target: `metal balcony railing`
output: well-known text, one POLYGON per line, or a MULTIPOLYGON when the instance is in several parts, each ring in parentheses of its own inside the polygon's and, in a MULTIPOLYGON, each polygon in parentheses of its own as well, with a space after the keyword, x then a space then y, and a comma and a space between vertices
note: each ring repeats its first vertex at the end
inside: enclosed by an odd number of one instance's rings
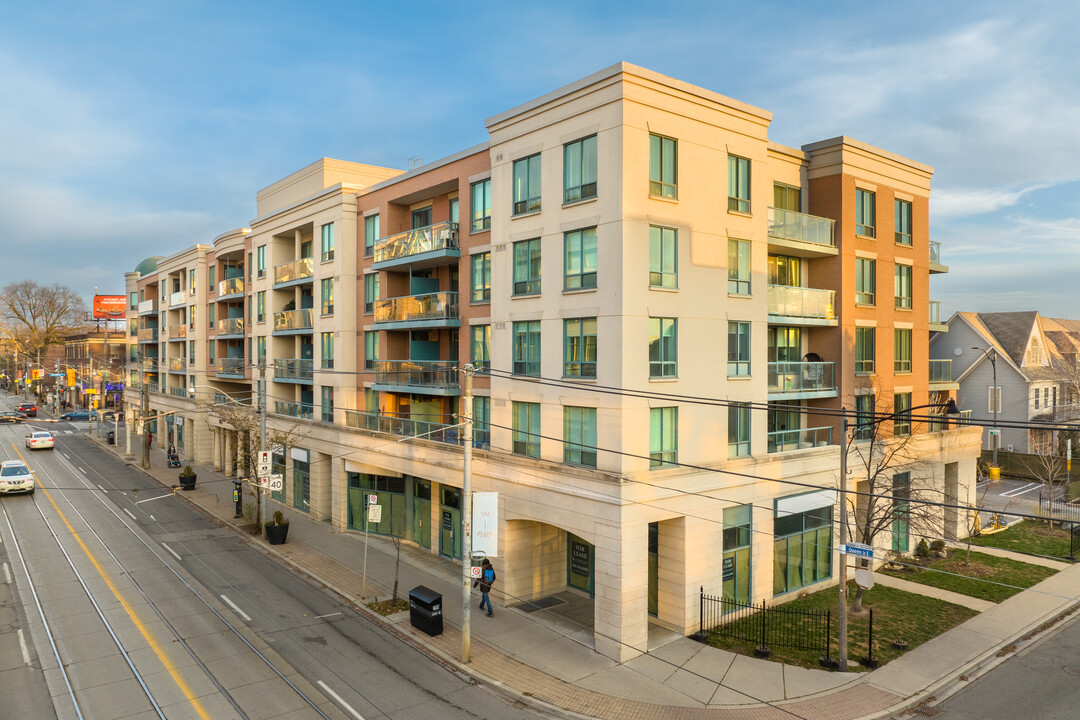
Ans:
POLYGON ((949 383, 953 382, 951 368, 952 359, 929 359, 929 383, 949 383))
POLYGON ((138 330, 137 338, 139 342, 153 342, 158 340, 158 328, 143 328, 138 330))
POLYGON ((157 312, 157 303, 156 299, 153 298, 145 300, 138 303, 137 310, 138 314, 141 315, 153 314, 157 312))
POLYGON ((768 433, 768 452, 773 453, 831 445, 832 426, 825 427, 805 428, 772 432, 768 433))
POLYGON ((769 237, 812 244, 821 246, 825 248, 835 248, 834 220, 824 218, 789 210, 769 207, 768 212, 769 237))
POLYGON ((375 323, 385 323, 414 322, 458 319, 458 292, 437 292, 377 300, 374 304, 375 323))
POLYGON ((313 359, 298 359, 277 359, 273 360, 274 380, 294 380, 313 381, 313 359))
POLYGON ((223 318, 217 321, 217 336, 243 335, 245 326, 244 319, 239 317, 232 318, 223 318))
POLYGON ((276 285, 309 278, 313 278, 313 258, 309 257, 280 265, 274 267, 274 284, 276 285))
POLYGON ((837 389, 834 380, 835 362, 769 362, 768 367, 768 393, 801 393, 834 391, 837 389))
POLYGON ((450 444, 461 444, 461 425, 448 424, 391 415, 345 410, 345 426, 407 437, 415 437, 450 444))
POLYGON ((229 405, 233 404, 246 405, 251 405, 251 398, 236 398, 225 393, 215 392, 214 397, 214 405, 229 405))
POLYGON ((275 413, 297 418, 311 420, 314 416, 314 405, 306 403, 295 403, 275 401, 275 413))
POLYGON ((376 361, 375 366, 375 384, 428 388, 449 389, 458 387, 457 363, 448 361, 426 361, 393 360, 389 361, 376 361))
POLYGON ((768 311, 770 315, 831 320, 835 319, 835 291, 831 290, 775 285, 768 285, 768 311))
POLYGON ((185 323, 180 325, 168 326, 168 340, 183 339, 187 337, 187 331, 188 327, 185 323))
POLYGON ((293 330, 313 329, 313 313, 312 309, 301 309, 274 313, 274 332, 281 332, 293 330))
POLYGON ((169 395, 180 398, 189 398, 188 388, 184 387, 168 386, 167 390, 169 395))
POLYGON ((241 277, 226 279, 219 282, 218 292, 219 298, 224 296, 235 295, 244 293, 245 288, 244 279, 241 277))
POLYGON ((432 225, 407 231, 379 239, 374 248, 373 262, 377 263, 389 261, 440 250, 458 249, 458 222, 443 222, 432 225))
POLYGON ((226 357, 218 358, 216 362, 216 374, 220 376, 245 377, 245 358, 241 356, 239 357, 226 357))

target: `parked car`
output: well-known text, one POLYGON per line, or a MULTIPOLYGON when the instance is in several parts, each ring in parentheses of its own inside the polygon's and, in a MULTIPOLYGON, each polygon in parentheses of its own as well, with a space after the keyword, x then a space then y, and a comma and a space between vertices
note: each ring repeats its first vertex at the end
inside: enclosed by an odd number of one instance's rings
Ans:
MULTIPOLYGON (((105 423, 113 423, 117 421, 117 411, 109 409, 111 410, 95 410, 93 416, 95 420, 105 423)), ((123 414, 119 414, 119 422, 124 423, 124 418, 123 414)))
POLYGON ((54 437, 49 431, 33 431, 26 439, 26 447, 29 449, 54 449, 54 437))
POLYGON ((90 411, 83 409, 81 410, 76 410, 60 415, 61 420, 90 420, 90 411))
POLYGON ((29 417, 37 417, 37 408, 35 404, 30 402, 22 402, 16 407, 16 411, 20 412, 29 417))
POLYGON ((24 462, 17 460, 7 460, 0 463, 0 494, 23 492, 33 493, 35 488, 34 478, 29 468, 24 462))
POLYGON ((25 414, 17 411, 0 411, 0 423, 16 423, 25 421, 27 418, 25 414))

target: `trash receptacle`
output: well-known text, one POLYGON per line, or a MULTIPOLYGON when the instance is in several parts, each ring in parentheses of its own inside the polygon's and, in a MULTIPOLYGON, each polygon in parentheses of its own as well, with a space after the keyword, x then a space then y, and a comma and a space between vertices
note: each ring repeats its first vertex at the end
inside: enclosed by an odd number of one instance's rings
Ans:
POLYGON ((414 588, 409 592, 410 620, 411 625, 431 636, 436 636, 442 633, 443 628, 442 595, 422 585, 414 588))
POLYGON ((107 443, 110 445, 115 445, 115 432, 110 430, 107 434, 107 443))

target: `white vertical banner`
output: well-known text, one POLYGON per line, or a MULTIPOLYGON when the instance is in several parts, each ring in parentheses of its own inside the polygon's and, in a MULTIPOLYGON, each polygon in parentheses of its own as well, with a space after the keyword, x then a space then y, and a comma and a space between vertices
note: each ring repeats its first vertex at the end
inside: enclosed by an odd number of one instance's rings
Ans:
POLYGON ((473 492, 472 497, 472 552, 482 552, 489 557, 496 557, 498 550, 498 492, 473 492))

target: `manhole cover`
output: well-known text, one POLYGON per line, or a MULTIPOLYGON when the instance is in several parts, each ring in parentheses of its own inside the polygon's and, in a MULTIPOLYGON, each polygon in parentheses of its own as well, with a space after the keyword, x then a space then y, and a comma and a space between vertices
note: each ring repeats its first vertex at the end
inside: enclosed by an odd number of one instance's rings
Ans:
POLYGON ((1065 672, 1076 676, 1080 676, 1080 666, 1064 666, 1063 669, 1065 672))
POLYGON ((935 718, 941 715, 942 711, 935 707, 925 706, 921 706, 916 708, 912 711, 914 715, 926 718, 935 718))

